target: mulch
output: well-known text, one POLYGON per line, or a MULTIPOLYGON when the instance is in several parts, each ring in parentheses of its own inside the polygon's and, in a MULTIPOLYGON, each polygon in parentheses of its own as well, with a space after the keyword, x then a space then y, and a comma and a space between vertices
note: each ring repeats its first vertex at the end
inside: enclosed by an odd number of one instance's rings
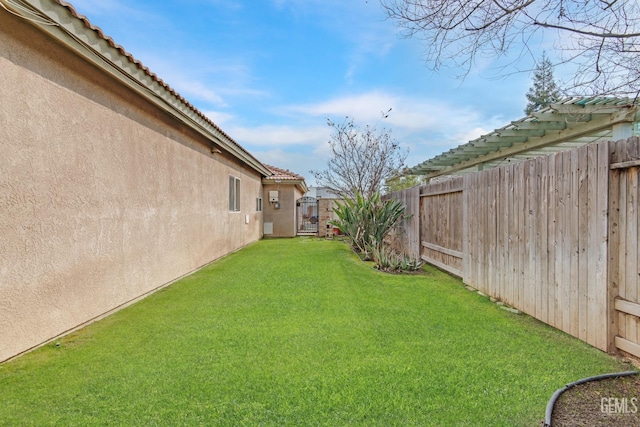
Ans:
POLYGON ((640 427, 640 375, 629 376, 591 381, 574 386, 566 390, 559 396, 554 405, 551 420, 551 427, 598 427, 602 426, 625 427, 640 427))

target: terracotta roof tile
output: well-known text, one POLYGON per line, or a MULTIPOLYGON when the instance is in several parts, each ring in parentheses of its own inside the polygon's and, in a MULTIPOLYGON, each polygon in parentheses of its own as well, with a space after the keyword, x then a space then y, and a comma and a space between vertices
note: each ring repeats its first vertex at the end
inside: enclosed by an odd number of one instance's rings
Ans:
POLYGON ((270 180, 283 180, 300 181, 304 181, 304 177, 288 170, 265 164, 266 167, 274 174, 266 179, 270 180))
POLYGON ((54 0, 55 2, 69 10, 73 16, 82 21, 87 28, 95 32, 112 47, 116 49, 132 63, 136 65, 141 70, 174 96, 180 101, 223 135, 238 148, 249 155, 252 155, 232 138, 210 119, 195 107, 154 73, 120 45, 115 42, 110 36, 105 35, 100 28, 92 24, 87 17, 78 13, 75 9, 73 5, 63 0, 54 0))

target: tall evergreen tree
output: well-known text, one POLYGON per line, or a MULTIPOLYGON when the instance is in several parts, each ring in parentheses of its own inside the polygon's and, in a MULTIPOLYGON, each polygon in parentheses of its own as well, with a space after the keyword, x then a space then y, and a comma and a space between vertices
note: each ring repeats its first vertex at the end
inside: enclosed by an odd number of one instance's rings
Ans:
POLYGON ((533 85, 525 96, 529 101, 524 112, 528 115, 545 107, 557 101, 561 98, 560 90, 555 81, 553 75, 553 65, 543 51, 542 59, 536 66, 533 78, 533 85))

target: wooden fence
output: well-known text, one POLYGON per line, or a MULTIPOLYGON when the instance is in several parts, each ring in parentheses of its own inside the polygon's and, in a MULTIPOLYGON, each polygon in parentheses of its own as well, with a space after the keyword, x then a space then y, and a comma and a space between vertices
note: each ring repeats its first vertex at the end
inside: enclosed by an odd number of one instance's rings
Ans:
POLYGON ((640 154, 638 137, 623 141, 591 144, 576 149, 459 177, 447 181, 420 187, 420 222, 404 232, 419 236, 422 259, 462 278, 465 283, 538 319, 606 351, 620 349, 640 357, 640 296, 639 247, 638 173, 640 154))
POLYGON ((638 138, 627 141, 619 141, 610 145, 609 218, 609 242, 608 247, 610 299, 608 303, 612 306, 609 322, 615 347, 640 357, 640 250, 637 243, 640 239, 639 179, 638 175, 640 167, 640 146, 638 138))
POLYGON ((392 197, 396 200, 402 202, 405 206, 405 211, 406 217, 398 227, 399 233, 391 233, 390 242, 392 245, 413 258, 420 258, 420 242, 419 238, 420 208, 419 187, 414 187, 405 191, 393 193, 392 197))
POLYGON ((457 178, 420 189, 420 198, 421 210, 420 214, 421 224, 421 258, 426 261, 462 278, 463 222, 463 178, 457 178))

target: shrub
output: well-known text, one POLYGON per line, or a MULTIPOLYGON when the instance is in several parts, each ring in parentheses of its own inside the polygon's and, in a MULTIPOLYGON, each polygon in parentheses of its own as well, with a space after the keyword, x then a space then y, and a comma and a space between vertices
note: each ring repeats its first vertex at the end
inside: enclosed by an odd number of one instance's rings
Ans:
POLYGON ((388 272, 407 272, 419 270, 423 264, 420 260, 394 250, 390 247, 386 245, 382 245, 372 250, 373 260, 377 269, 388 272))
POLYGON ((403 204, 394 200, 382 200, 379 192, 374 193, 371 197, 366 198, 356 191, 355 199, 338 203, 334 211, 339 219, 330 223, 339 229, 341 233, 347 236, 353 249, 365 260, 371 260, 373 251, 378 250, 382 247, 384 239, 394 226, 404 218, 404 208, 403 204))

